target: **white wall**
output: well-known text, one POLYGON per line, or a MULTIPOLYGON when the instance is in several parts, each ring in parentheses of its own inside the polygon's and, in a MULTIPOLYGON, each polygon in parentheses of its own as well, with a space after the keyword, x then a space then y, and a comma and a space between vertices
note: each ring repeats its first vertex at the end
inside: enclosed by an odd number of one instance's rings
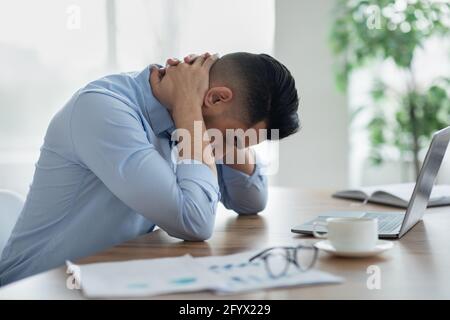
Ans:
POLYGON ((276 5, 275 56, 291 70, 295 78, 300 97, 300 115, 303 127, 300 133, 289 138, 280 144, 280 165, 279 173, 272 180, 273 184, 300 187, 322 187, 341 188, 347 186, 348 176, 348 147, 347 126, 348 122, 346 98, 335 90, 331 53, 328 44, 328 36, 330 31, 331 17, 334 1, 326 0, 303 1, 289 0, 277 0, 276 5))
POLYGON ((0 20, 0 189, 11 189, 25 195, 32 180, 34 168, 47 126, 52 116, 78 88, 99 77, 118 71, 142 70, 148 63, 163 63, 167 57, 182 57, 189 53, 218 52, 223 55, 233 51, 272 52, 274 33, 274 0, 208 0, 143 0, 115 1, 117 17, 113 19, 107 15, 106 4, 111 5, 112 0, 93 1, 83 0, 42 0, 38 3, 25 0, 15 0, 1 5, 0 20), (107 42, 113 29, 117 31, 115 41, 107 42), (116 43, 115 54, 111 54, 114 43, 116 43), (74 6, 80 10, 69 9, 74 6), (79 12, 79 18, 73 12, 79 12))

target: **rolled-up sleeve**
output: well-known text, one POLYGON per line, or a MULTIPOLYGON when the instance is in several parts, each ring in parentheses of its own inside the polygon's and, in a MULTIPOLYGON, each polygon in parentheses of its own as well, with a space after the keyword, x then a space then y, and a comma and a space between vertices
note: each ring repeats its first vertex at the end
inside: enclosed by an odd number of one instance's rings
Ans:
POLYGON ((233 210, 240 214, 256 214, 264 210, 266 206, 268 198, 268 186, 267 177, 261 173, 261 164, 257 156, 256 160, 255 169, 251 176, 223 164, 218 165, 220 191, 221 197, 221 201, 226 208, 233 210))
POLYGON ((74 107, 71 120, 71 132, 74 152, 81 162, 99 178, 115 196, 135 211, 144 216, 174 237, 192 241, 205 240, 211 236, 214 225, 216 209, 220 194, 217 178, 207 166, 199 162, 182 163, 178 164, 175 173, 170 165, 160 154, 153 144, 149 142, 141 121, 137 113, 122 101, 108 95, 89 92, 79 96, 74 107))

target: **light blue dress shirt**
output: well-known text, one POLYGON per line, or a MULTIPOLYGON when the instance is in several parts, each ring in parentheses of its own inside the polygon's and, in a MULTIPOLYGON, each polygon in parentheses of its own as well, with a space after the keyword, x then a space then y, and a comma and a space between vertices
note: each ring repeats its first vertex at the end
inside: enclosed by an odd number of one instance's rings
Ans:
POLYGON ((203 240, 209 238, 213 230, 217 204, 219 200, 228 208, 242 214, 258 213, 265 207, 267 199, 267 179, 261 174, 258 162, 254 173, 250 176, 224 165, 218 164, 218 179, 205 164, 197 163, 174 164, 171 160, 171 145, 170 136, 175 128, 169 112, 153 97, 149 81, 149 66, 142 72, 111 75, 90 83, 76 93, 52 120, 47 131, 26 202, 0 260, 0 286, 8 283, 64 264, 65 260, 83 257, 152 231, 156 224, 172 236, 187 240, 203 240))

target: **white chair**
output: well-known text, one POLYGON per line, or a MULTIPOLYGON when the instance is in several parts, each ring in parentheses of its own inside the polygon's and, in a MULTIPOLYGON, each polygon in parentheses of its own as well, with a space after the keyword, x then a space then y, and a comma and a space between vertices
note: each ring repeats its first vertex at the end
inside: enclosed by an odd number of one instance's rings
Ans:
POLYGON ((14 192, 6 190, 0 190, 0 256, 5 246, 12 231, 24 204, 24 200, 22 196, 14 192))

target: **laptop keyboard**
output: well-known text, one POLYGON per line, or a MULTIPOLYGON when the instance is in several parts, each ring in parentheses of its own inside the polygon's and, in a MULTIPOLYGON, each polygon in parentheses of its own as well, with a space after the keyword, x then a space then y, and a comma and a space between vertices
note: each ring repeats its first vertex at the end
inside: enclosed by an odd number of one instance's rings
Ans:
POLYGON ((397 230, 401 225, 404 219, 404 214, 390 214, 370 213, 365 213, 363 218, 374 218, 378 219, 378 232, 381 234, 391 233, 397 230))

